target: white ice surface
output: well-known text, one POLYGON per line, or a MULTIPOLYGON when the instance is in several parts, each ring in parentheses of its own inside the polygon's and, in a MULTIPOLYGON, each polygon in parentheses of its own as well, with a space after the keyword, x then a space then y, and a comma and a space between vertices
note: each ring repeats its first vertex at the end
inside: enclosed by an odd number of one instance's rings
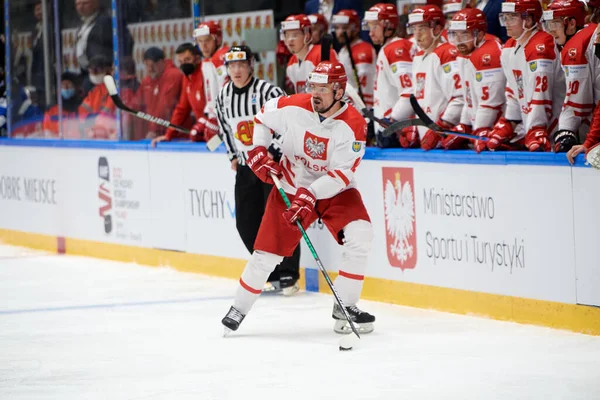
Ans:
POLYGON ((237 282, 157 268, 78 257, 52 255, 0 245, 0 399, 202 399, 340 399, 600 399, 600 337, 364 301, 360 307, 377 315, 376 332, 364 336, 358 348, 351 352, 338 352, 339 336, 332 332, 330 296, 302 293, 290 299, 274 295, 262 297, 237 332, 224 339, 220 321, 230 305, 237 282))

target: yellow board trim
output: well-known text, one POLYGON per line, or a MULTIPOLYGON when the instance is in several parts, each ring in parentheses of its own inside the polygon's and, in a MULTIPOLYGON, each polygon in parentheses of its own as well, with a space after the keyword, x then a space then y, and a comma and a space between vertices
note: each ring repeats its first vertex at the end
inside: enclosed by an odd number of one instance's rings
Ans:
MULTIPOLYGON (((374 278, 366 278, 362 294, 363 299, 454 313, 543 326, 600 336, 600 308, 477 292, 374 278)), ((66 238, 66 253, 72 255, 80 255, 150 266, 168 266, 179 271, 196 273, 238 280, 247 261, 240 259, 188 253, 66 238)), ((28 247, 53 252, 57 251, 57 237, 54 236, 0 229, 0 239, 6 244, 28 247)), ((319 292, 328 293, 329 289, 323 277, 319 271, 319 292)), ((306 274, 301 270, 301 287, 306 288, 306 274)), ((332 280, 336 277, 337 273, 330 273, 332 280)))

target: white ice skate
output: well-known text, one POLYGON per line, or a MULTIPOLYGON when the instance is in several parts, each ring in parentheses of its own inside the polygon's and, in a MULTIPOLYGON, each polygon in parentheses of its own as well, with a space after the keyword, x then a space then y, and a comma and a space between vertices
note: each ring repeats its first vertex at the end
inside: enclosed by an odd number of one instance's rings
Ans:
MULTIPOLYGON (((375 316, 361 310, 355 306, 347 306, 346 310, 352 321, 360 334, 364 334, 371 333, 374 329, 375 316)), ((342 311, 341 307, 337 304, 334 304, 332 316, 335 320, 334 327, 334 332, 341 334, 349 334, 353 332, 342 311)))

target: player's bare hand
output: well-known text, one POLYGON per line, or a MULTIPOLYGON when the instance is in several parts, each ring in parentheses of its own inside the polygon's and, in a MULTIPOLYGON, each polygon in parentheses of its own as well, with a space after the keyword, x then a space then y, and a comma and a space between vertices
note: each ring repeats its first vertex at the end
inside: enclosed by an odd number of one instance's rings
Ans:
POLYGON ((156 136, 158 136, 156 132, 150 131, 146 134, 146 139, 154 139, 158 137, 156 136))
POLYGON ((151 143, 152 148, 153 147, 156 147, 156 144, 163 141, 166 141, 167 139, 166 135, 162 135, 158 137, 153 139, 151 143))
POLYGON ((575 145, 567 152, 566 156, 570 164, 572 165, 574 164, 574 160, 578 154, 587 152, 588 149, 583 145, 575 145))
POLYGON ((237 171, 238 167, 238 165, 239 163, 237 158, 236 158, 231 161, 231 168, 233 171, 237 171))

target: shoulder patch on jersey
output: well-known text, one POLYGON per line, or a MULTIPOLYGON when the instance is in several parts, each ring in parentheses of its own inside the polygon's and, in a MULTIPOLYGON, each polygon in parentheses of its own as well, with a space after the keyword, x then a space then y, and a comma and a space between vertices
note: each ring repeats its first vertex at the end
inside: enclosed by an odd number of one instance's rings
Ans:
POLYGON ((411 53, 412 43, 405 39, 398 39, 387 44, 382 50, 387 60, 390 65, 396 62, 403 61, 412 61, 412 57, 411 53))
POLYGON ((588 63, 587 52, 590 41, 593 41, 596 28, 596 24, 591 24, 579 31, 566 43, 561 52, 561 61, 563 65, 575 65, 586 64, 588 63))
MULTIPOLYGON (((456 60, 458 53, 455 47, 448 43, 444 43, 432 51, 439 57, 441 66, 456 60)), ((446 72, 450 72, 445 69, 444 70, 446 72)))
MULTIPOLYGON (((224 65, 224 59, 225 53, 227 53, 229 49, 227 46, 223 46, 215 52, 211 58, 211 61, 215 67, 215 68, 220 69, 218 68, 224 65)), ((219 75, 223 73, 220 71, 218 71, 219 75)))
POLYGON ((359 141, 354 141, 352 145, 352 150, 355 152, 360 152, 361 149, 363 145, 363 143, 359 141))
POLYGON ((363 41, 356 44, 351 48, 352 52, 353 60, 354 58, 356 64, 366 63, 371 64, 374 62, 375 54, 374 48, 370 44, 363 41))
POLYGON ((469 59, 477 71, 478 70, 493 69, 501 67, 501 49, 498 43, 493 41, 485 41, 483 45, 478 48, 474 50, 469 59))
POLYGON ((531 38, 525 47, 524 51, 527 62, 543 59, 549 60, 553 60, 556 58, 555 47, 555 42, 553 36, 543 31, 537 31, 531 38))
MULTIPOLYGON (((280 97, 276 99, 277 103, 277 108, 281 109, 283 108, 292 106, 299 107, 308 111, 313 112, 312 102, 312 98, 311 94, 307 94, 303 93, 304 94, 297 94, 280 97)), ((270 100, 267 104, 271 102, 270 100)))

